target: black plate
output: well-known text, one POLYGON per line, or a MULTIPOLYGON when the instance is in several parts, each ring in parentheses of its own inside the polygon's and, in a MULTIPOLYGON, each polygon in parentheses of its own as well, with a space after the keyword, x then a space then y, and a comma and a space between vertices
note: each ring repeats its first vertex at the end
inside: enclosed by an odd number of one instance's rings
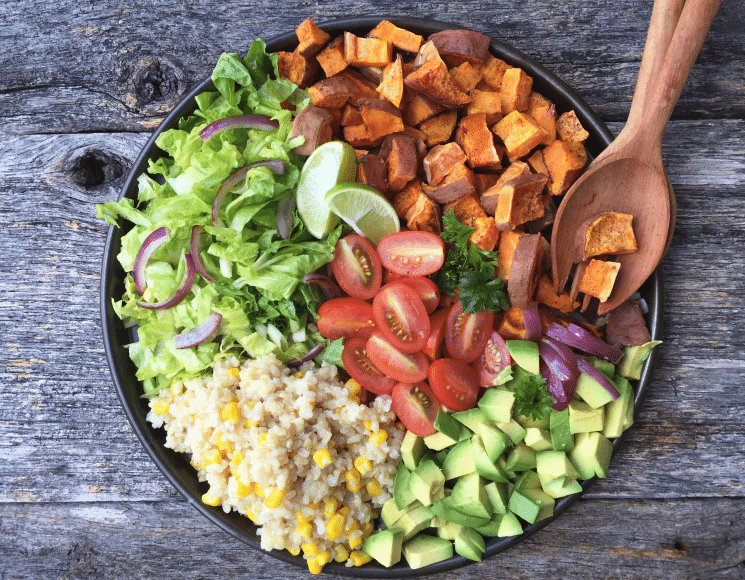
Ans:
MULTIPOLYGON (((111 298, 119 299, 123 293, 125 275, 116 259, 125 230, 111 227, 107 238, 102 267, 101 308, 104 345, 115 387, 129 421, 148 454, 171 483, 198 510, 216 525, 252 547, 260 549, 256 528, 248 519, 235 513, 225 514, 221 508, 207 506, 199 499, 206 490, 206 484, 200 484, 186 456, 166 448, 164 429, 154 429, 147 421, 148 404, 141 396, 143 391, 125 346, 132 342, 132 333, 113 312, 111 298)), ((519 51, 494 39, 491 44, 492 53, 512 65, 520 67, 533 77, 535 90, 555 103, 558 113, 573 109, 590 135, 585 145, 593 158, 612 141, 613 135, 589 106, 561 79, 519 51)), ((154 142, 159 134, 175 126, 180 118, 190 115, 196 108, 194 97, 201 92, 215 89, 208 77, 188 95, 167 117, 142 150, 125 183, 121 196, 136 199, 138 176, 146 170, 149 159, 155 159, 163 154, 154 142)), ((318 24, 334 38, 347 30, 362 36, 383 19, 425 36, 438 31, 462 27, 457 25, 411 17, 378 16, 347 19, 318 24)), ((402 578, 443 572, 470 564, 471 560, 458 556, 422 569, 411 570, 403 562, 391 568, 385 568, 371 563, 356 569, 332 562, 324 567, 324 572, 364 578, 402 578)), ((567 509, 581 494, 577 494, 557 500, 554 516, 527 527, 522 535, 510 538, 488 539, 485 559, 512 546, 538 531, 567 509)), ((645 284, 644 294, 649 306, 648 322, 653 341, 661 337, 663 312, 661 276, 657 270, 645 284)), ((657 353, 655 348, 642 369, 641 379, 636 386, 636 410, 640 408, 650 384, 657 353)), ((267 41, 267 51, 294 50, 297 40, 294 31, 267 41)), ((284 551, 273 550, 267 553, 281 560, 305 568, 307 563, 301 556, 295 557, 284 551)), ((614 452, 622 444, 625 434, 614 442, 614 452)), ((583 481, 583 491, 595 480, 583 481)))

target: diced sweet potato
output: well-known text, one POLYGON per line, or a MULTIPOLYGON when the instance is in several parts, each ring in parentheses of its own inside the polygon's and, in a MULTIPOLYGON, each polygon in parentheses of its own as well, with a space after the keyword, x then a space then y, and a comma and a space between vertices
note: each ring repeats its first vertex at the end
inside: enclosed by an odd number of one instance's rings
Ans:
POLYGON ((437 144, 445 143, 451 138, 457 122, 457 111, 451 110, 435 116, 419 124, 419 128, 426 136, 426 142, 427 146, 431 147, 437 144))
POLYGON ((597 298, 602 302, 606 302, 611 293, 621 265, 619 262, 605 261, 595 259, 591 259, 588 264, 582 277, 578 291, 597 298))
POLYGON ((542 217, 523 223, 523 229, 528 233, 539 233, 552 225, 555 219, 557 211, 557 207, 553 199, 553 196, 545 191, 546 187, 544 185, 544 192, 542 196, 542 201, 544 208, 544 213, 542 217))
POLYGON ((463 150, 468 158, 468 163, 471 168, 475 168, 492 167, 501 165, 500 158, 495 147, 493 134, 489 129, 487 125, 485 113, 478 113, 461 118, 459 126, 459 141, 463 150))
POLYGON ((402 62, 400 53, 396 58, 394 62, 386 66, 383 70, 381 81, 376 90, 381 96, 389 101, 398 108, 400 107, 403 97, 404 88, 402 62))
POLYGON ((404 125, 401 115, 400 110, 387 101, 379 99, 373 99, 363 98, 358 100, 358 107, 364 123, 371 138, 375 139, 398 132, 403 131, 404 125))
POLYGON ((341 77, 337 76, 320 80, 308 88, 308 92, 314 105, 324 108, 331 109, 341 109, 352 97, 356 96, 357 90, 356 85, 352 79, 345 77, 341 77))
POLYGON ((473 64, 469 62, 465 62, 460 65, 450 70, 450 76, 459 88, 465 93, 469 93, 477 86, 481 79, 480 63, 473 64))
POLYGON ((589 137, 589 133, 585 130, 575 112, 571 110, 560 115, 556 122, 556 129, 559 139, 566 141, 583 142, 589 137))
POLYGON ((353 104, 357 104, 357 101, 362 98, 375 99, 381 98, 377 91, 377 85, 367 79, 355 68, 348 67, 336 75, 339 78, 345 78, 351 80, 356 88, 356 93, 350 100, 353 104))
POLYGON ((404 93, 403 119, 406 124, 412 126, 416 126, 425 121, 444 111, 445 107, 435 102, 424 95, 405 88, 404 93))
POLYGON ((483 216, 479 217, 472 217, 462 220, 465 226, 477 228, 469 237, 469 242, 476 245, 482 251, 492 251, 496 246, 498 242, 500 233, 497 229, 493 217, 489 216, 483 216))
POLYGON ((581 151, 575 144, 563 141, 557 140, 543 149, 543 156, 544 162, 549 172, 549 190, 552 195, 563 195, 581 174, 586 164, 586 155, 582 147, 581 151))
MULTIPOLYGON (((500 91, 505 71, 509 68, 512 68, 506 62, 490 54, 488 54, 484 61, 482 68, 482 77, 483 83, 487 85, 490 89, 498 92, 500 91)), ((500 110, 501 108, 501 97, 500 99, 500 110)))
POLYGON ((332 77, 347 68, 348 64, 344 57, 344 41, 342 35, 331 41, 323 50, 316 55, 317 60, 327 77, 332 77))
POLYGON ((423 94, 435 101, 448 108, 454 108, 470 103, 470 97, 459 88, 451 78, 445 64, 433 58, 406 76, 404 80, 405 84, 414 90, 423 94))
POLYGON ((412 63, 411 68, 408 72, 412 72, 428 62, 434 60, 444 63, 434 43, 430 41, 423 43, 416 55, 412 63))
POLYGON ((434 43, 438 50, 441 56, 446 57, 456 66, 463 62, 480 63, 486 58, 491 42, 489 37, 475 31, 460 29, 440 31, 430 35, 427 40, 434 43))
POLYGON ((521 309, 516 306, 511 306, 505 313, 500 323, 497 328, 497 332, 506 340, 523 340, 526 336, 523 313, 521 309))
POLYGON ((544 248, 539 234, 526 234, 519 239, 513 255, 507 289, 511 304, 522 309, 527 308, 533 301, 539 280, 543 273, 544 257, 544 248))
POLYGON ((406 187, 400 191, 395 193, 390 199, 391 203, 395 210, 398 217, 404 219, 407 213, 416 202, 420 195, 424 193, 421 186, 421 183, 417 178, 408 183, 406 187))
POLYGON ((480 203, 477 194, 473 193, 462 197, 450 203, 443 206, 443 214, 452 209, 455 216, 459 221, 465 224, 467 220, 474 218, 484 218, 488 216, 480 203))
POLYGON ((449 143, 432 147, 423 159, 423 168, 428 184, 433 185, 439 184, 454 167, 465 162, 467 158, 461 147, 456 142, 449 142, 449 143))
POLYGON ((472 100, 468 105, 465 114, 470 115, 478 113, 485 113, 487 125, 491 126, 498 122, 502 118, 501 107, 501 96, 499 92, 495 91, 485 91, 474 88, 469 94, 472 100))
POLYGON ((527 155, 537 146, 542 142, 545 137, 546 133, 536 122, 533 118, 519 111, 513 111, 507 115, 492 128, 493 132, 500 138, 506 147, 508 158, 513 161, 527 155))
MULTIPOLYGON (((530 174, 506 182, 499 193, 494 214, 495 221, 499 230, 509 230, 525 223, 540 218, 544 215, 545 209, 543 204, 542 193, 547 181, 546 176, 530 174)), ((484 202, 485 194, 482 198, 482 205, 484 202)))
POLYGON ((421 192, 419 196, 411 207, 405 214, 408 229, 430 232, 440 235, 441 230, 441 212, 440 205, 421 192))
POLYGON ((364 123, 361 113, 357 107, 348 102, 344 106, 341 111, 341 115, 339 121, 342 126, 349 126, 360 125, 364 123))
POLYGON ((382 143, 384 136, 374 136, 370 133, 365 124, 360 125, 349 126, 343 127, 343 132, 344 140, 348 142, 352 147, 363 149, 379 146, 382 143))
POLYGON ((532 89, 533 79, 523 70, 519 68, 508 68, 505 72, 503 76, 500 92, 502 104, 502 113, 506 115, 514 111, 526 111, 529 103, 529 99, 532 89))
POLYGON ((409 52, 416 53, 420 48, 423 42, 422 36, 398 27, 389 21, 383 20, 370 31, 367 36, 390 42, 394 46, 399 49, 409 52))
POLYGON ((483 193, 496 184, 499 178, 499 174, 493 173, 475 173, 476 194, 480 197, 483 193))
POLYGON ((376 85, 378 85, 382 81, 383 69, 382 67, 358 67, 356 70, 367 80, 376 85))
POLYGON ((434 200, 440 203, 449 203, 466 195, 475 193, 475 180, 473 172, 463 163, 455 166, 443 180, 438 185, 434 186, 426 184, 422 184, 422 188, 427 195, 434 200))
POLYGON ((580 227, 578 233, 578 251, 575 261, 582 261, 593 257, 605 255, 620 255, 636 252, 638 248, 632 225, 633 215, 610 211, 606 211, 589 218, 580 227))
POLYGON ((300 155, 309 155, 319 146, 332 140, 334 133, 334 129, 333 125, 335 121, 333 114, 328 110, 312 105, 308 105, 297 114, 293 122, 292 137, 302 136, 301 135, 305 137, 305 142, 301 145, 295 148, 294 152, 300 155))
POLYGON ((358 156, 357 172, 356 181, 373 187, 387 197, 388 191, 387 169, 384 160, 378 155, 370 153, 364 153, 358 156))
POLYGON ((350 32, 344 32, 344 58, 350 66, 361 67, 369 66, 376 67, 383 67, 392 62, 392 44, 387 41, 374 38, 364 38, 358 37, 350 32))
POLYGON ((381 147, 381 156, 385 161, 387 169, 388 188, 392 192, 400 191, 417 176, 418 164, 417 150, 414 138, 403 133, 395 133, 386 137, 381 147))
POLYGON ((556 139, 556 121, 557 123, 555 105, 537 92, 531 92, 528 102, 528 107, 526 111, 546 133, 542 143, 544 145, 548 145, 556 139))
POLYGON ((558 310, 564 313, 568 314, 576 310, 581 305, 576 301, 571 301, 569 292, 565 291, 558 295, 555 292, 553 282, 550 276, 544 273, 541 277, 539 281, 535 297, 537 302, 558 310))
POLYGON ((548 178, 549 172, 544 162, 542 150, 537 150, 528 157, 527 162, 533 173, 546 175, 548 178))
POLYGON ((310 18, 306 18, 296 29, 296 33, 298 40, 297 52, 306 57, 310 57, 316 55, 330 40, 330 35, 318 27, 310 18))
POLYGON ((499 194, 504 190, 505 186, 516 179, 520 179, 532 174, 529 167, 525 162, 519 161, 515 161, 508 166, 502 173, 492 187, 483 192, 481 198, 481 203, 488 213, 492 214, 496 211, 496 206, 499 194))
POLYGON ((644 318, 639 301, 629 300, 616 307, 608 314, 605 335, 606 341, 610 344, 620 344, 623 346, 640 346, 650 341, 651 337, 644 318))
POLYGON ((317 60, 311 56, 306 57, 297 52, 285 52, 281 51, 277 52, 278 62, 278 70, 280 77, 289 80, 301 88, 307 88, 316 78, 319 68, 317 60))

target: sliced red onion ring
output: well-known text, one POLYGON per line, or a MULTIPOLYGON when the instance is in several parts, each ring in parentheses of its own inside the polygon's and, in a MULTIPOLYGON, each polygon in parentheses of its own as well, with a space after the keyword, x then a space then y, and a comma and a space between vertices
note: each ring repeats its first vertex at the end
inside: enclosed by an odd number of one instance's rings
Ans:
POLYGON ((593 365, 579 356, 577 363, 578 369, 592 378, 600 384, 611 396, 615 400, 620 396, 614 385, 593 365))
POLYGON ((320 344, 313 348, 301 359, 294 359, 288 362, 287 366, 291 368, 296 368, 298 367, 319 355, 324 349, 324 345, 320 344))
POLYGON ((197 272, 204 278, 210 282, 215 282, 215 279, 207 273, 201 258, 199 237, 201 232, 201 226, 197 225, 194 225, 191 230, 190 247, 190 252, 194 262, 197 272))
POLYGON ((268 130, 276 130, 279 126, 278 121, 274 120, 267 116, 263 115, 237 115, 218 120, 208 125, 200 131, 199 136, 205 141, 209 140, 214 135, 225 130, 237 128, 268 130))
POLYGON ((291 192, 283 197, 279 202, 277 212, 277 228, 280 235, 285 240, 289 238, 294 224, 294 213, 296 206, 296 199, 294 193, 291 192))
POLYGON ((183 256, 186 263, 186 272, 178 289, 168 298, 162 301, 154 303, 138 302, 136 304, 143 308, 154 310, 168 309, 180 303, 188 294, 193 284, 196 273, 196 267, 193 258, 190 253, 185 253, 183 256))
POLYGON ((623 355, 623 351, 610 345, 594 336, 588 331, 578 325, 571 323, 565 328, 560 324, 556 323, 552 323, 547 332, 546 335, 570 347, 579 349, 585 353, 601 357, 615 364, 619 362, 623 355))
POLYGON ((525 330, 526 334, 525 339, 536 342, 540 339, 542 332, 542 327, 538 311, 538 307, 536 302, 534 302, 527 308, 522 310, 525 330))
POLYGON ((546 380, 548 390, 554 401, 553 409, 562 410, 569 404, 575 393, 578 377, 577 358, 572 352, 568 358, 545 339, 539 343, 539 355, 541 359, 541 373, 546 380))
POLYGON ((286 166, 284 162, 280 160, 264 160, 251 163, 239 169, 229 176, 220 186, 213 202, 212 211, 212 224, 218 226, 218 213, 223 200, 228 192, 245 177, 248 171, 259 166, 266 166, 273 174, 283 174, 286 170, 286 166))
POLYGON ((184 349, 199 345, 215 335, 219 328, 222 321, 222 315, 218 312, 214 312, 209 316, 198 326, 186 332, 177 335, 174 339, 174 346, 178 349, 184 349))
POLYGON ((168 229, 164 226, 153 231, 145 240, 140 248, 134 262, 133 277, 136 287, 140 295, 143 295, 147 287, 145 274, 145 270, 150 257, 163 244, 170 240, 170 235, 168 229))
POLYGON ((338 284, 333 279, 321 274, 314 273, 303 276, 302 281, 307 284, 310 283, 317 284, 320 288, 324 296, 325 300, 329 300, 333 298, 337 298, 342 296, 342 291, 338 284))

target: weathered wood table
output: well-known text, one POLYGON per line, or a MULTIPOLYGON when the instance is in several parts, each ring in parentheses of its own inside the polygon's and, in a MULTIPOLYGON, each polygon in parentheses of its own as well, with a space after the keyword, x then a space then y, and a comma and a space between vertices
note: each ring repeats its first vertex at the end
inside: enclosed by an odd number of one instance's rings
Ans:
MULTIPOLYGON (((94 204, 116 198, 133 159, 168 111, 209 72, 222 51, 242 52, 257 35, 266 38, 292 29, 308 15, 318 22, 342 17, 388 13, 421 16, 462 24, 510 43, 565 78, 617 133, 628 112, 651 8, 651 0, 452 2, 289 2, 137 1, 132 2, 11 0, 0 4, 0 451, 0 579, 63 578, 300 578, 309 574, 252 549, 213 526, 175 492, 146 455, 127 422, 114 391, 104 355, 99 314, 100 266, 107 226, 96 218, 94 204)), ((647 402, 608 475, 551 526, 507 552, 442 578, 745 578, 745 339, 745 255, 745 119, 744 3, 724 0, 666 134, 663 155, 678 201, 678 220, 672 247, 662 265, 665 293, 664 341, 647 402)))

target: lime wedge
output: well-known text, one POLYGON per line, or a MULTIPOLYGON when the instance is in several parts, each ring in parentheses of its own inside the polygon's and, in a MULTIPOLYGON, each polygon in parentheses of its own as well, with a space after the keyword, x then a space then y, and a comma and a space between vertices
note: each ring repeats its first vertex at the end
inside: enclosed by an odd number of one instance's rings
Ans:
POLYGON ((375 189, 369 186, 358 183, 340 183, 329 190, 325 196, 325 201, 333 212, 352 227, 359 234, 376 244, 386 235, 400 231, 400 222, 395 210, 389 201, 375 189))
POLYGON ((354 149, 348 144, 340 141, 333 141, 320 146, 309 156, 304 165, 299 178, 297 190, 297 209, 300 216, 310 233, 319 239, 325 236, 340 222, 338 216, 332 213, 324 199, 327 192, 338 183, 354 181, 356 174, 356 157, 354 149))

